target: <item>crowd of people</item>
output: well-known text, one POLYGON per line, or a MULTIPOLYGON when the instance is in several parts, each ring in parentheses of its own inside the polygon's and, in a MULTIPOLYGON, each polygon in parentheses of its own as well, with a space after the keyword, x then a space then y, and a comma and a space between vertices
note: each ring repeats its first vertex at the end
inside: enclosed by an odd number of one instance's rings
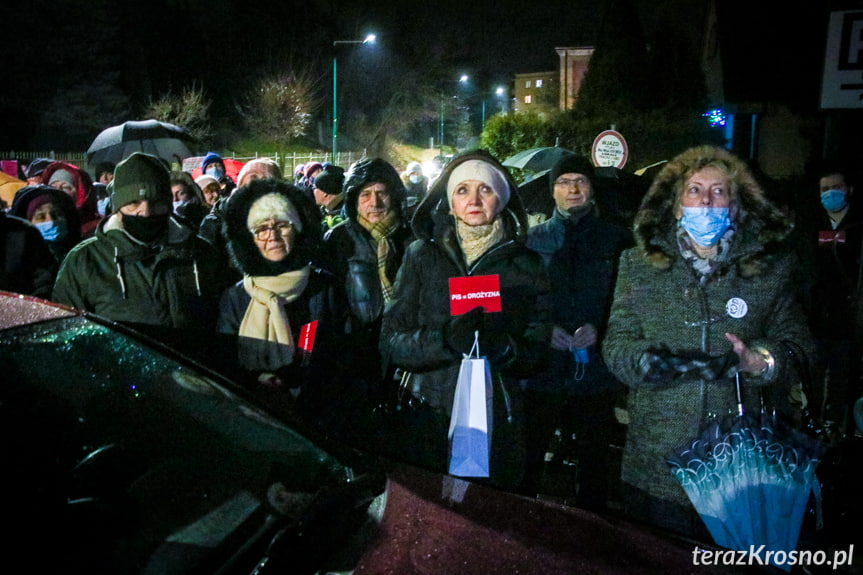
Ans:
POLYGON ((460 362, 477 345, 490 364, 493 382, 490 484, 534 496, 540 491, 549 447, 556 434, 575 438, 579 477, 571 497, 581 507, 606 510, 611 486, 621 482, 625 512, 688 536, 704 534, 696 513, 667 468, 666 457, 736 406, 735 381, 742 379, 745 403, 782 414, 802 427, 817 421, 846 433, 854 426, 850 407, 860 394, 861 326, 859 299, 863 215, 853 196, 855 176, 846 166, 825 165, 811 194, 821 199, 820 220, 803 226, 797 217, 807 210, 771 196, 748 164, 721 147, 704 146, 682 151, 655 175, 630 228, 597 209, 602 186, 590 160, 573 153, 562 158, 546 176, 554 210, 540 219, 528 213, 512 174, 490 153, 478 149, 456 156, 431 184, 416 162, 401 171, 383 158, 364 158, 347 167, 312 162, 285 178, 276 162, 264 157, 247 163, 233 182, 218 153, 206 154, 197 180, 139 152, 93 174, 65 162, 34 161, 26 170, 27 184, 0 215, 0 289, 42 297, 142 329, 217 368, 322 433, 445 472, 449 425, 460 362), (451 306, 451 279, 495 275, 499 283, 500 311, 476 307, 454 315, 451 306), (621 469, 609 464, 616 408, 626 407, 626 433, 621 469))

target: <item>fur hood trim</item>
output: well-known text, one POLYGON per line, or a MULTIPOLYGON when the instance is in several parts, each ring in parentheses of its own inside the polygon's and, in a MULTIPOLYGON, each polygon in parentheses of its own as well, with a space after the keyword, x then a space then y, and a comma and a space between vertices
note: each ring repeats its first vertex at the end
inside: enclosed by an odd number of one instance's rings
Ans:
POLYGON ((321 231, 319 213, 306 194, 300 189, 282 180, 268 179, 258 179, 235 191, 227 200, 223 214, 222 230, 227 242, 228 252, 234 266, 244 274, 254 276, 265 276, 276 275, 306 265, 314 260, 314 255, 321 240, 321 231), (248 228, 247 219, 252 206, 260 197, 273 193, 281 195, 295 207, 302 224, 302 231, 297 233, 295 244, 286 261, 275 264, 265 259, 260 253, 248 228))
POLYGON ((701 146, 687 150, 666 164, 656 176, 642 201, 634 222, 634 231, 638 247, 645 259, 658 269, 668 269, 679 255, 674 237, 678 225, 675 212, 683 181, 692 173, 710 165, 721 165, 731 176, 732 186, 736 186, 737 215, 734 224, 736 230, 730 255, 742 275, 749 277, 759 274, 767 267, 770 257, 781 249, 792 228, 790 222, 776 206, 772 204, 746 163, 723 148, 712 146, 701 146))

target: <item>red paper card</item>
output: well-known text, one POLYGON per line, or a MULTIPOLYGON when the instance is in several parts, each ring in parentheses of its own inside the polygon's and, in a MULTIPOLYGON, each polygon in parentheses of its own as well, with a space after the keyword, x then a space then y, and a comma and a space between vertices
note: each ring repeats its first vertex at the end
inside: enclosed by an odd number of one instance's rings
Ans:
POLYGON ((311 353, 313 349, 318 321, 317 319, 309 323, 304 324, 301 328, 298 345, 300 349, 307 353, 311 353))
POLYGON ((845 243, 846 239, 844 230, 823 230, 819 232, 819 236, 818 241, 819 245, 830 244, 835 242, 838 243, 845 243))
POLYGON ((493 275, 456 277, 449 279, 451 315, 461 315, 479 306, 483 307, 486 312, 498 312, 502 310, 499 275, 493 275))

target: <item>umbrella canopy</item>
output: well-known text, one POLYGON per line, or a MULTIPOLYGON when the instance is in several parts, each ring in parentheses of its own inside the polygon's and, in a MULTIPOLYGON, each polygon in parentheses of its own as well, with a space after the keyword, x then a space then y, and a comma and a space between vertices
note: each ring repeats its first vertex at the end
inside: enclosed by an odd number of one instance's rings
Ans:
POLYGON ((12 205, 14 197, 18 190, 28 185, 27 182, 16 178, 1 171, 0 172, 0 201, 4 202, 7 207, 12 205))
POLYGON ((140 121, 128 121, 122 124, 105 129, 94 139, 87 152, 88 162, 93 165, 103 162, 110 162, 116 164, 135 152, 144 152, 161 158, 170 163, 179 162, 192 155, 186 144, 195 140, 182 127, 152 119, 140 121))
POLYGON ((557 162, 563 157, 576 154, 573 151, 555 146, 556 147, 539 147, 526 150, 518 153, 504 160, 502 163, 505 166, 532 172, 539 172, 552 169, 557 162))
MULTIPOLYGON (((741 415, 728 425, 717 423, 710 425, 701 436, 669 459, 672 472, 683 488, 716 543, 729 549, 744 551, 763 546, 767 550, 786 553, 796 549, 805 511, 812 492, 820 493, 820 485, 815 475, 816 468, 826 449, 823 443, 776 421, 772 417, 741 415)), ((774 564, 787 571, 788 565, 774 564)))

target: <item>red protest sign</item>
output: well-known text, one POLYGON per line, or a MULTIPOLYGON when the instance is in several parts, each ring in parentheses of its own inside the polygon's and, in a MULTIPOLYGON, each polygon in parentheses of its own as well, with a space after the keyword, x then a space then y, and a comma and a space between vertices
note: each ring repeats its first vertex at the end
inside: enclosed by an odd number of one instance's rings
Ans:
POLYGON ((305 352, 310 353, 313 351, 314 343, 318 321, 316 320, 303 325, 300 332, 298 347, 305 352))
POLYGON ((456 277, 449 279, 451 315, 460 315, 467 312, 476 307, 481 306, 487 312, 497 312, 502 311, 499 275, 493 275, 456 277))
POLYGON ((825 231, 823 230, 819 232, 818 242, 821 247, 825 245, 829 246, 835 243, 845 243, 846 241, 845 230, 829 230, 825 231))
POLYGON ((303 325, 301 328, 297 345, 301 357, 300 362, 302 366, 308 366, 311 360, 318 324, 318 320, 313 320, 313 321, 303 325))

